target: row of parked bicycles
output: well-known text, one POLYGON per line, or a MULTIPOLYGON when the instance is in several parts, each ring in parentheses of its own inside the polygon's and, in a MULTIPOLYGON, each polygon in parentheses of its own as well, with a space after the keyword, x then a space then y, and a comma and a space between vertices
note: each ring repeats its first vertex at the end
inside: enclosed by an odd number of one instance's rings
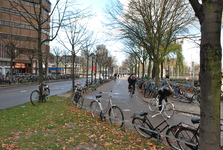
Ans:
MULTIPOLYGON (((17 74, 12 76, 12 78, 10 75, 6 76, 4 75, 0 75, 0 85, 13 84, 26 83, 37 82, 39 81, 39 77, 38 75, 24 74, 20 73, 22 74, 17 74)), ((47 75, 42 76, 44 77, 44 81, 57 80, 61 80, 66 79, 68 80, 72 78, 72 75, 70 74, 57 74, 59 75, 53 74, 48 74, 50 75, 45 76, 47 75)), ((79 75, 75 75, 75 78, 79 78, 79 75)))
MULTIPOLYGON (((178 100, 182 102, 189 103, 195 103, 199 105, 200 105, 201 98, 200 93, 200 87, 192 86, 187 86, 189 87, 184 86, 184 88, 181 88, 181 85, 179 83, 175 83, 175 86, 171 88, 175 89, 174 90, 174 93, 168 98, 170 98, 174 100, 178 100)), ((155 86, 155 81, 152 79, 149 80, 145 79, 141 79, 139 78, 137 83, 137 87, 142 90, 143 90, 144 96, 146 98, 150 98, 155 96, 155 91, 156 93, 155 86)))

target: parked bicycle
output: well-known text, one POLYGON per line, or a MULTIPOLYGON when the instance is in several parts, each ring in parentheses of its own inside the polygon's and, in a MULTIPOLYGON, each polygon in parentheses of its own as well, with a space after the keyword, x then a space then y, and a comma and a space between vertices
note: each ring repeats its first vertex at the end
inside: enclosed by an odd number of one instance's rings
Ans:
POLYGON ((39 85, 38 84, 39 90, 35 90, 31 93, 30 98, 31 103, 35 106, 36 105, 38 105, 42 103, 44 101, 42 100, 49 101, 50 97, 50 89, 48 85, 47 84, 43 84, 43 91, 41 96, 40 91, 41 86, 39 85))
POLYGON ((83 92, 83 88, 79 85, 81 84, 77 83, 74 88, 75 88, 73 93, 70 94, 70 101, 76 106, 80 107, 80 110, 82 108, 84 101, 84 97, 85 99, 83 92))
MULTIPOLYGON (((134 114, 135 115, 131 116, 132 120, 132 124, 134 124, 134 127, 137 132, 141 135, 146 138, 155 138, 160 142, 162 142, 162 136, 158 133, 162 133, 165 129, 167 129, 166 134, 166 139, 168 143, 172 143, 172 138, 176 138, 175 137, 176 128, 169 125, 166 119, 162 118, 164 119, 160 124, 155 127, 154 127, 150 121, 147 116, 149 114, 145 111, 143 110, 138 114, 134 113, 134 114)), ((157 115, 155 115, 151 117, 155 117, 157 115)))
POLYGON ((151 111, 155 112, 159 110, 159 107, 161 107, 162 107, 161 111, 159 112, 162 116, 162 112, 164 113, 167 118, 171 118, 174 115, 175 111, 175 107, 173 103, 171 102, 162 102, 162 105, 160 106, 159 103, 159 98, 160 96, 157 92, 154 98, 153 98, 149 101, 148 106, 151 111))
MULTIPOLYGON (((200 125, 197 126, 199 127, 195 127, 181 122, 177 125, 179 130, 176 131, 175 136, 177 139, 181 139, 180 140, 176 142, 178 143, 177 146, 173 147, 176 149, 183 150, 198 150, 199 148, 199 133, 200 125)), ((200 118, 194 117, 190 119, 193 124, 199 124, 200 122, 200 118)), ((223 127, 223 123, 221 123, 220 126, 223 127)), ((222 144, 221 149, 223 149, 223 145, 222 144)), ((221 132, 223 131, 221 128, 221 132)))
POLYGON ((103 120, 107 118, 105 118, 105 114, 108 112, 109 119, 110 123, 114 125, 115 123, 118 127, 122 127, 124 123, 124 116, 122 111, 117 105, 113 105, 112 103, 112 99, 110 99, 114 96, 111 93, 112 91, 109 92, 98 92, 100 93, 96 95, 96 99, 91 102, 90 107, 91 113, 93 117, 99 116, 101 117, 99 118, 103 120), (108 94, 109 97, 107 101, 108 101, 107 106, 104 110, 101 101, 101 99, 102 95, 100 94, 108 94))

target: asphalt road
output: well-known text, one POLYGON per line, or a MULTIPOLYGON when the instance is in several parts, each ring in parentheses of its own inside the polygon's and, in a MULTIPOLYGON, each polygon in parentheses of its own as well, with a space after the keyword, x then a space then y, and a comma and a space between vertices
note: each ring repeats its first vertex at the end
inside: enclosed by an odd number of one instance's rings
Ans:
MULTIPOLYGON (((0 109, 4 109, 6 108, 15 106, 26 103, 26 102, 30 102, 30 96, 31 92, 38 89, 38 87, 37 85, 25 86, 19 86, 12 88, 8 88, 0 89, 0 109)), ((48 83, 48 84, 50 87, 50 94, 53 95, 54 95, 65 92, 70 90, 72 86, 72 82, 70 81, 64 81, 60 82, 48 83)), ((79 82, 84 85, 85 79, 79 79, 75 81, 78 82, 79 82)))

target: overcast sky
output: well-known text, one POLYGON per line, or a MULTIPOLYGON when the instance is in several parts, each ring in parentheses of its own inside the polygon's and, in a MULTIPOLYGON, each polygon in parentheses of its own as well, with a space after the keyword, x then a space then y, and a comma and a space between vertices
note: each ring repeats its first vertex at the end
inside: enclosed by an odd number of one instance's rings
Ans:
MULTIPOLYGON (((98 32, 104 36, 107 36, 104 34, 106 33, 100 32, 104 30, 102 25, 101 22, 104 18, 103 17, 103 8, 105 8, 105 5, 110 1, 108 0, 79 0, 79 2, 78 3, 83 5, 83 7, 86 7, 91 6, 95 16, 90 22, 90 24, 91 28, 95 28, 93 29, 98 32)), ((182 46, 183 48, 183 54, 185 58, 187 65, 191 65, 191 61, 195 61, 196 64, 200 62, 200 51, 198 47, 195 43, 185 40, 182 46)), ((104 44, 111 54, 114 55, 118 56, 119 63, 121 64, 121 62, 125 59, 124 55, 120 53, 121 49, 120 50, 121 44, 112 42, 107 42, 103 43, 103 41, 99 44, 104 44), (119 54, 116 52, 119 51, 119 54)), ((128 0, 119 0, 122 2, 126 1, 128 0)), ((52 3, 57 0, 51 0, 52 3)))

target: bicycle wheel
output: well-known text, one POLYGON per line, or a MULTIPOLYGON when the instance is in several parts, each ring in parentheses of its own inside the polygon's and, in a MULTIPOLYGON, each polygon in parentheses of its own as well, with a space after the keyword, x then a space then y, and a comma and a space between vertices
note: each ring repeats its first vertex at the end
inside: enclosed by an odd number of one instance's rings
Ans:
POLYGON ((50 97, 50 90, 51 89, 47 88, 45 90, 45 100, 48 101, 49 101, 50 97))
POLYGON ((133 97, 131 96, 132 92, 131 90, 133 89, 130 89, 129 94, 130 97, 133 97))
POLYGON ((80 108, 81 110, 83 105, 84 100, 84 96, 81 92, 81 95, 79 99, 77 104, 80 108))
POLYGON ((173 125, 175 126, 171 126, 166 132, 166 136, 167 135, 171 137, 166 137, 166 140, 169 146, 172 147, 177 150, 180 150, 180 147, 177 141, 178 140, 172 139, 175 138, 176 138, 176 133, 180 128, 181 127, 177 125, 173 125), (171 138, 172 136, 173 138, 171 138))
POLYGON ((108 114, 110 118, 109 119, 111 124, 116 125, 119 127, 122 127, 124 123, 124 116, 122 110, 117 106, 113 106, 109 109, 109 113, 108 114))
MULTIPOLYGON (((184 141, 188 142, 192 144, 196 144, 194 145, 198 144, 199 138, 198 140, 198 136, 195 131, 195 130, 190 129, 186 128, 180 128, 176 133, 176 138, 177 138, 184 141)), ((198 146, 191 145, 184 142, 178 141, 177 141, 181 149, 182 150, 198 150, 198 146)))
POLYGON ((99 116, 101 111, 100 107, 97 101, 96 102, 95 100, 91 102, 90 107, 91 113, 93 117, 96 117, 97 114, 99 116))
POLYGON ((198 95, 194 94, 191 99, 192 99, 193 102, 198 104, 199 106, 200 104, 200 95, 198 95))
POLYGON ((41 104, 42 100, 42 96, 41 98, 40 94, 38 90, 36 90, 32 92, 30 96, 30 100, 31 102, 34 106, 37 105, 41 104))
POLYGON ((74 99, 75 94, 73 93, 71 93, 70 96, 70 100, 72 104, 75 104, 74 99))
POLYGON ((156 98, 154 98, 150 100, 148 104, 148 106, 151 112, 152 110, 153 112, 157 110, 158 106, 158 100, 157 102, 156 98))
POLYGON ((148 124, 145 123, 142 118, 136 117, 138 118, 134 117, 132 121, 132 124, 136 125, 134 127, 137 132, 142 136, 146 138, 151 138, 153 135, 153 133, 149 131, 150 130, 150 126, 149 128, 148 124), (146 129, 144 129, 145 127, 146 129), (147 128, 148 130, 146 130, 147 128), (140 128, 141 127, 143 128, 140 128))
POLYGON ((171 118, 174 114, 175 112, 175 108, 173 104, 169 102, 167 102, 164 106, 164 107, 163 111, 165 115, 167 118, 171 118))

